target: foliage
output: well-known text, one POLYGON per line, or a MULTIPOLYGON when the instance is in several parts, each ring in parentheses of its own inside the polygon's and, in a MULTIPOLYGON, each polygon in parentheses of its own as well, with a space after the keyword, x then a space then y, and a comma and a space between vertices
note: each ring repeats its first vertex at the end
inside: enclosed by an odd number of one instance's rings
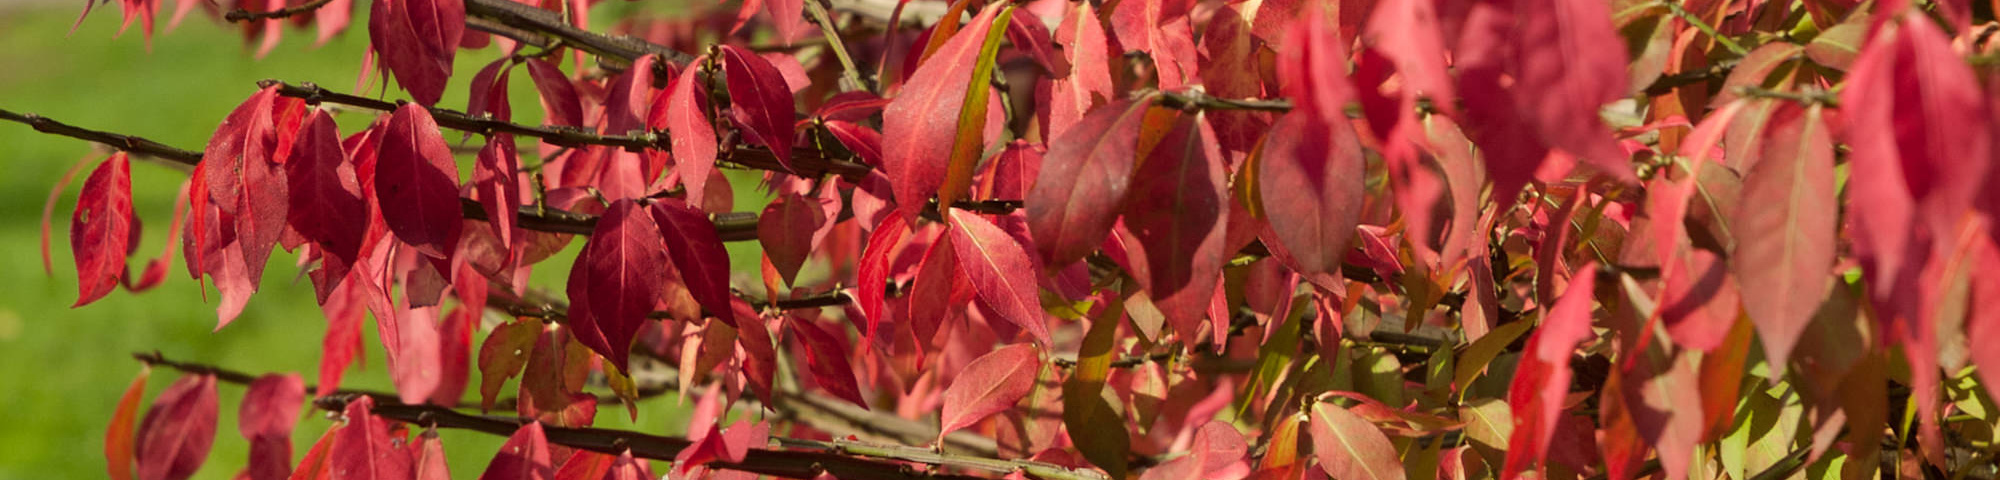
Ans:
MULTIPOLYGON (((863 5, 777 0, 620 25, 621 37, 587 31, 587 1, 519 4, 498 0, 375 0, 369 7, 370 58, 416 101, 393 103, 270 80, 228 115, 201 152, 0 110, 6 119, 121 149, 86 175, 71 227, 81 307, 119 288, 143 292, 177 270, 217 289, 218 330, 234 321, 261 284, 272 250, 296 251, 329 322, 317 384, 140 354, 140 361, 186 372, 140 416, 145 376, 120 400, 104 445, 112 477, 183 480, 201 464, 216 433, 218 382, 246 385, 239 429, 252 442, 249 478, 448 478, 436 429, 470 429, 509 437, 482 478, 649 478, 648 459, 673 461, 667 477, 916 478, 1520 478, 1993 477, 1996 353, 1971 347, 2000 332, 2000 239, 1991 54, 1992 19, 1963 2, 1687 2, 1564 0, 958 2, 933 15, 903 16, 936 4, 897 2, 885 18, 863 5), (130 161, 136 156, 193 166, 165 253, 135 275, 130 161), (591 428, 600 409, 670 392, 698 398, 687 438, 591 428), (395 392, 341 390, 373 316, 395 392), (472 76, 464 110, 438 108, 458 50, 505 52, 472 76), (757 213, 737 213, 720 167, 758 169, 775 200, 757 213), (338 419, 295 465, 288 440, 307 394, 338 419), (563 299, 524 284, 536 264, 580 242, 563 299), (542 126, 513 123, 509 79, 523 66, 547 115, 542 126), (728 241, 762 245, 761 272, 732 272, 728 241), (471 162, 459 160, 445 130, 482 137, 471 162), (361 110, 377 117, 344 137, 331 114, 361 110), (513 410, 501 418, 459 411, 477 370, 480 411, 513 410)), ((322 39, 347 27, 351 0, 242 5, 225 16, 268 45, 289 21, 318 27, 322 39)), ((127 1, 123 13, 151 33, 158 2, 127 1)))

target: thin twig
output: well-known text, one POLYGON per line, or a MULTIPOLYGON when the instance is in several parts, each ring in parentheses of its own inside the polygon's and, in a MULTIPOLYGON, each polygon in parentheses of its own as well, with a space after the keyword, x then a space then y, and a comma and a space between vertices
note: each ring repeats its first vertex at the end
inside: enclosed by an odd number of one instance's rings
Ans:
POLYGON ((561 14, 510 0, 464 0, 469 25, 474 18, 492 22, 511 29, 534 32, 557 39, 571 46, 622 65, 629 65, 633 60, 649 54, 657 55, 663 60, 682 65, 693 59, 691 55, 664 46, 628 36, 603 34, 575 27, 563 19, 561 14))
POLYGON ((873 92, 876 88, 871 82, 864 82, 859 69, 849 55, 830 14, 824 6, 820 4, 820 0, 805 0, 806 7, 819 25, 828 48, 842 65, 842 80, 847 90, 862 89, 873 92))
POLYGON ((313 0, 307 3, 277 10, 260 12, 253 12, 240 8, 235 9, 225 14, 225 19, 230 22, 239 22, 270 19, 284 18, 307 13, 311 13, 328 4, 332 0, 313 0))
MULTIPOLYGON (((990 458, 941 452, 915 447, 880 445, 846 441, 823 441, 775 437, 763 448, 753 448, 742 462, 713 461, 707 467, 794 478, 812 478, 823 472, 846 478, 973 479, 982 477, 911 471, 897 462, 915 463, 995 474, 1005 474, 1021 471, 1039 478, 1074 480, 1104 480, 1094 471, 1070 469, 1048 463, 990 458)), ((375 403, 372 414, 396 421, 444 428, 470 430, 508 437, 527 421, 520 418, 473 415, 442 406, 401 404, 393 393, 361 391, 343 391, 314 401, 315 406, 326 411, 342 411, 355 398, 368 395, 375 403)), ((630 452, 636 457, 671 461, 694 443, 684 438, 657 436, 612 429, 544 426, 549 443, 608 453, 630 452)), ((134 353, 134 358, 151 365, 167 367, 190 373, 214 375, 221 382, 248 385, 258 376, 215 366, 169 360, 157 353, 134 353)))

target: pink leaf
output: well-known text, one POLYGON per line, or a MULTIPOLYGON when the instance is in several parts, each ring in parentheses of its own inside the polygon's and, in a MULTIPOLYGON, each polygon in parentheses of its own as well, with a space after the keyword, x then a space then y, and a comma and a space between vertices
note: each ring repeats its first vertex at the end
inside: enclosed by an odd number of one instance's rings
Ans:
POLYGON ((1063 62, 1071 66, 1067 76, 1057 74, 1048 87, 1049 92, 1041 103, 1047 104, 1045 123, 1047 128, 1046 138, 1061 138, 1089 112, 1096 107, 1112 100, 1114 86, 1110 72, 1111 57, 1108 51, 1109 43, 1094 7, 1087 2, 1081 2, 1071 9, 1055 32, 1055 42, 1063 47, 1063 62))
POLYGON ((1032 391, 1040 366, 1039 352, 1034 344, 1015 344, 995 350, 973 360, 957 373, 952 382, 943 392, 943 409, 940 419, 942 426, 939 435, 940 443, 944 435, 972 425, 996 413, 1010 409, 1032 391))
POLYGON ((804 16, 804 0, 765 0, 765 5, 771 17, 778 41, 786 45, 790 45, 803 36, 809 27, 804 16))
POLYGON ((125 153, 119 152, 109 157, 94 170, 84 183, 72 221, 70 239, 78 274, 79 296, 72 308, 88 304, 109 294, 127 273, 126 257, 130 251, 134 224, 129 161, 125 153))
POLYGON ((1290 113, 1281 118, 1266 137, 1260 162, 1260 197, 1274 237, 1288 255, 1290 264, 1309 281, 1324 288, 1337 289, 1342 264, 1350 248, 1360 216, 1366 186, 1364 161, 1357 137, 1349 123, 1330 124, 1306 113, 1290 113))
POLYGON ((703 204, 701 200, 705 199, 707 181, 713 168, 718 148, 714 129, 707 114, 707 93, 698 74, 701 70, 694 67, 703 63, 705 56, 691 62, 671 83, 666 94, 665 102, 655 102, 654 108, 657 113, 648 117, 658 117, 658 122, 649 122, 653 128, 663 128, 668 131, 677 171, 687 192, 686 197, 702 208, 713 209, 713 206, 703 204))
POLYGON ((531 421, 515 431, 488 465, 479 480, 547 480, 554 476, 554 467, 551 461, 550 447, 547 441, 542 423, 531 421))
POLYGON ((428 429, 418 436, 418 444, 409 448, 414 456, 413 460, 414 480, 450 480, 450 475, 447 460, 440 440, 435 429, 428 429))
MULTIPOLYGON (((511 246, 515 244, 515 236, 523 233, 518 231, 518 208, 523 205, 520 163, 512 135, 500 134, 489 139, 486 146, 481 149, 476 157, 473 182, 483 210, 488 218, 487 222, 501 245, 511 246)), ((517 259, 518 252, 509 252, 508 264, 517 259)))
POLYGON ((1132 178, 1140 127, 1151 101, 1124 101, 1097 108, 1061 137, 1051 142, 1036 180, 1025 198, 1026 216, 1038 250, 1047 266, 1062 267, 1074 263, 1098 248, 1109 234, 1125 201, 1132 178))
POLYGON ((250 459, 246 468, 252 480, 278 480, 288 478, 291 472, 292 450, 291 435, 304 401, 304 382, 297 374, 270 374, 259 378, 250 384, 240 407, 238 426, 239 432, 250 441, 250 459))
POLYGON ((142 480, 184 480, 193 475, 205 460, 215 437, 218 408, 214 375, 186 375, 160 393, 141 421, 134 446, 138 465, 138 478, 142 480))
POLYGON ((1331 477, 1346 480, 1394 480, 1406 478, 1406 474, 1394 448, 1382 430, 1361 417, 1328 401, 1314 403, 1311 409, 1309 429, 1315 457, 1319 460, 1321 467, 1331 477))
POLYGON ((1787 104, 1772 116, 1762 154, 1744 179, 1742 205, 1729 222, 1739 233, 1734 265, 1743 293, 1744 308, 1755 325, 1774 372, 1783 373, 1789 354, 1826 296, 1837 248, 1837 193, 1835 189, 1833 144, 1819 109, 1787 104))
POLYGON ((413 104, 404 104, 389 120, 374 169, 374 189, 383 220, 398 239, 431 257, 449 260, 458 243, 463 218, 458 195, 457 168, 449 148, 442 139, 437 124, 426 108, 413 104))
POLYGON ((1026 252, 1016 240, 998 227, 977 214, 952 208, 949 213, 951 242, 960 271, 971 284, 981 300, 1008 321, 1027 330, 1038 344, 1049 345, 1050 338, 1039 299, 1039 287, 1036 281, 1036 270, 1026 252))

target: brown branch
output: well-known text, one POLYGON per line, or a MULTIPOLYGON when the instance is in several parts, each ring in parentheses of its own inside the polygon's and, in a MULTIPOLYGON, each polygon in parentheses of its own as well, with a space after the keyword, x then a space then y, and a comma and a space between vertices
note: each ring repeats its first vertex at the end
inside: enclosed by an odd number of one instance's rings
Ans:
POLYGON ((307 13, 311 13, 328 4, 332 0, 313 0, 307 3, 277 10, 260 12, 253 12, 240 8, 235 9, 225 14, 225 19, 230 22, 239 22, 268 19, 284 18, 307 13))
MULTIPOLYGON (((484 135, 499 133, 536 138, 552 145, 571 147, 590 145, 612 146, 634 151, 647 149, 664 150, 670 148, 665 132, 650 132, 633 135, 604 135, 577 128, 563 127, 530 126, 470 115, 449 109, 430 107, 428 109, 440 127, 484 135)), ((329 103, 385 112, 395 111, 399 104, 381 100, 330 91, 311 82, 292 84, 275 80, 259 81, 262 87, 277 86, 279 95, 301 99, 311 104, 329 103)), ((806 148, 794 148, 792 154, 790 171, 807 177, 833 174, 855 179, 864 177, 873 167, 852 161, 825 157, 823 152, 806 148)), ((726 156, 729 163, 762 170, 787 172, 786 167, 768 150, 745 147, 739 147, 726 156)))
MULTIPOLYGON (((1075 480, 1103 480, 1102 476, 1088 470, 1075 470, 1039 462, 999 459, 938 452, 929 449, 838 441, 824 441, 774 437, 765 448, 753 448, 742 462, 711 461, 707 467, 794 478, 812 478, 823 472, 846 478, 947 479, 976 479, 984 477, 940 473, 911 468, 906 464, 918 464, 1000 475, 1021 471, 1039 478, 1075 480)), ((393 393, 344 390, 313 402, 318 409, 341 412, 354 397, 367 396, 376 402, 372 414, 410 424, 477 431, 502 436, 510 436, 527 420, 519 418, 472 415, 441 406, 401 404, 393 393)), ((632 452, 635 457, 671 461, 693 443, 685 438, 650 435, 613 429, 544 426, 549 443, 608 453, 632 452)), ((149 365, 166 367, 189 373, 213 375, 222 382, 246 385, 257 379, 254 375, 215 366, 169 360, 157 353, 134 353, 133 357, 149 365)))
POLYGON ((191 166, 200 160, 202 153, 173 147, 144 138, 77 127, 31 113, 17 113, 0 108, 0 119, 17 122, 31 127, 40 132, 80 139, 105 145, 112 148, 147 157, 165 160, 184 166, 191 166))
MULTIPOLYGON (((533 32, 556 39, 563 43, 598 56, 613 60, 617 63, 629 65, 631 61, 648 54, 657 55, 664 60, 683 65, 693 59, 692 55, 630 36, 602 34, 575 27, 563 19, 561 14, 510 0, 464 0, 469 25, 491 27, 471 21, 478 19, 519 31, 533 32)), ((535 45, 546 48, 551 42, 542 42, 535 45)))

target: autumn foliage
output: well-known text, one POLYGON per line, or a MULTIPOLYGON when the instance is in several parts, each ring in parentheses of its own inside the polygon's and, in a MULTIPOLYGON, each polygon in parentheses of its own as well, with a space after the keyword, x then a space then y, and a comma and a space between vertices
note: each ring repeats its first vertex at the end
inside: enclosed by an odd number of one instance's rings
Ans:
MULTIPOLYGON (((511 3, 507 0, 246 1, 224 14, 267 52, 292 25, 371 39, 363 80, 383 88, 379 99, 277 80, 257 85, 198 152, 0 110, 9 119, 119 149, 87 174, 70 227, 80 308, 123 287, 136 293, 182 273, 213 290, 220 330, 238 318, 263 281, 276 249, 313 284, 326 318, 319 372, 265 374, 138 356, 182 375, 149 402, 142 375, 112 413, 104 449, 113 479, 184 480, 201 466, 216 435, 218 395, 243 395, 239 430, 251 443, 247 479, 448 479, 436 428, 470 429, 508 437, 480 479, 672 478, 1551 479, 1994 478, 2000 336, 2000 76, 1992 5, 1971 1, 1463 0, 759 1, 686 7, 676 18, 588 19, 590 0, 511 3), (163 256, 131 271, 140 215, 132 210, 133 159, 192 166, 163 256), (645 415, 632 402, 656 394, 689 398, 695 414, 684 432, 589 429, 598 415, 645 415), (367 349, 385 351, 393 393, 340 389, 342 379, 367 349), (541 123, 519 122, 508 92, 533 89, 541 123), (561 290, 529 286, 530 271, 568 268, 561 290), (293 429, 325 430, 317 444, 293 448, 293 429), (761 257, 731 256, 730 242, 756 242, 761 257), (763 191, 769 203, 735 204, 742 189, 763 191), (486 66, 454 73, 454 58, 470 56, 486 66), (544 261, 574 248, 573 265, 544 261), (312 408, 336 414, 296 424, 312 408)), ((151 33, 162 2, 124 0, 122 13, 151 33)))

